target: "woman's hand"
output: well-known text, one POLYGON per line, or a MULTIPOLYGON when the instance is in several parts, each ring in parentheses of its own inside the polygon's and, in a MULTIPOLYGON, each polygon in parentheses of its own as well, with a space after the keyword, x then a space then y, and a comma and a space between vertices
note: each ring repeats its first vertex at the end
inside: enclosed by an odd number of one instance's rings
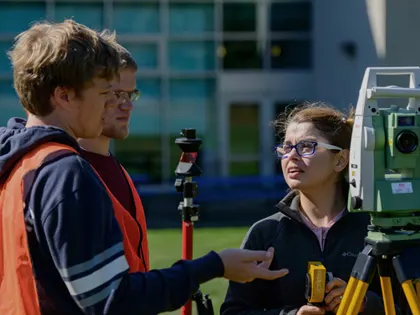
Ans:
POLYGON ((322 308, 315 306, 308 305, 304 305, 298 310, 297 315, 312 315, 325 314, 325 310, 322 308))
POLYGON ((327 284, 326 288, 326 292, 327 294, 324 300, 326 305, 325 309, 328 311, 331 311, 335 313, 337 312, 345 291, 347 284, 345 281, 339 278, 334 278, 327 284))

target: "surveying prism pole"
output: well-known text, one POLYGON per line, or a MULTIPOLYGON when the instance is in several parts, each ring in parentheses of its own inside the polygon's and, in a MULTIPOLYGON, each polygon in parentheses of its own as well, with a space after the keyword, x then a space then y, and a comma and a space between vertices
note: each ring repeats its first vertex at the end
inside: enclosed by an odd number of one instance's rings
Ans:
MULTIPOLYGON (((181 148, 182 152, 179 162, 175 171, 176 176, 181 176, 184 178, 177 178, 175 182, 175 187, 178 192, 183 192, 183 202, 180 202, 178 209, 181 213, 182 219, 182 259, 190 261, 193 257, 193 236, 194 222, 198 221, 199 217, 199 206, 193 203, 193 199, 197 193, 197 183, 193 181, 193 177, 202 175, 202 171, 196 163, 199 148, 202 143, 201 139, 196 138, 196 129, 183 129, 181 133, 182 137, 175 140, 175 143, 181 148)), ((213 307, 208 295, 204 295, 198 290, 191 298, 196 302, 198 315, 214 315, 213 307)), ((192 306, 191 299, 181 308, 182 315, 191 315, 192 306)))

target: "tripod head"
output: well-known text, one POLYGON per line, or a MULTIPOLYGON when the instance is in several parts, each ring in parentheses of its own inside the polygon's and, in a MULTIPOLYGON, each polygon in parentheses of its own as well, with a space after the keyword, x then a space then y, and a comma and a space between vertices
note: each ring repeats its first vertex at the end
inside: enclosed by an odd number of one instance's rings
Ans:
POLYGON ((179 146, 182 151, 181 157, 174 174, 184 177, 176 179, 175 186, 177 192, 183 192, 184 201, 180 203, 178 209, 182 215, 183 221, 190 222, 198 221, 199 215, 199 206, 193 204, 193 199, 197 194, 197 183, 191 179, 195 176, 200 176, 203 172, 196 163, 199 149, 202 143, 201 139, 196 138, 196 129, 183 129, 181 133, 182 137, 176 139, 175 143, 179 146))
POLYGON ((202 144, 202 140, 196 137, 196 129, 182 129, 181 135, 184 136, 176 139, 175 142, 180 148, 182 150, 182 154, 178 165, 175 171, 175 175, 189 177, 200 176, 202 173, 202 171, 196 163, 196 161, 198 154, 199 148, 202 144))
POLYGON ((419 147, 420 127, 420 67, 375 67, 366 69, 359 95, 356 111, 351 143, 349 167, 350 194, 348 207, 350 212, 368 212, 371 218, 371 225, 369 229, 368 238, 379 242, 386 242, 416 240, 420 239, 420 199, 418 195, 420 191, 420 151, 419 147), (377 75, 410 75, 410 83, 408 88, 393 86, 383 87, 377 86, 377 75), (408 104, 405 109, 392 104, 389 108, 378 108, 378 101, 382 98, 408 98, 408 104))

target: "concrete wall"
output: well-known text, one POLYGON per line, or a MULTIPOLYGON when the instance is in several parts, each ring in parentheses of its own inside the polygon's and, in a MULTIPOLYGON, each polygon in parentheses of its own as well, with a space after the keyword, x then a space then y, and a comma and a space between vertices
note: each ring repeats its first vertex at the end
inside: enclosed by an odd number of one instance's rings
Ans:
POLYGON ((324 0, 322 1, 314 1, 314 61, 315 93, 314 98, 328 102, 338 107, 346 107, 357 102, 357 97, 364 71, 367 66, 378 66, 378 58, 374 43, 365 1, 324 0), (353 56, 345 52, 345 46, 350 44, 355 46, 355 52, 353 56))
MULTIPOLYGON (((358 93, 365 69, 370 66, 420 66, 420 18, 420 1, 406 0, 358 0, 352 1, 338 0, 324 0, 322 1, 314 1, 314 46, 315 98, 329 102, 337 106, 346 108, 350 104, 356 105, 358 93), (356 50, 353 56, 347 52, 345 46, 351 44, 356 50)), ((408 78, 398 77, 400 78, 386 78, 379 80, 379 85, 387 85, 394 84, 404 86, 408 84, 408 78)))

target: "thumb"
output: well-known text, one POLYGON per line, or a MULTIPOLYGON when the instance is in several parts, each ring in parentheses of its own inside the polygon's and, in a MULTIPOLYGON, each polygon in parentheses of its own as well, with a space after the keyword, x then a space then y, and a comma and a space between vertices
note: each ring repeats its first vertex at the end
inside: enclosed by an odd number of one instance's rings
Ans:
POLYGON ((268 269, 270 267, 272 260, 274 256, 274 249, 275 248, 271 247, 267 250, 267 255, 271 255, 271 258, 268 258, 264 261, 258 265, 261 269, 262 268, 268 269))

